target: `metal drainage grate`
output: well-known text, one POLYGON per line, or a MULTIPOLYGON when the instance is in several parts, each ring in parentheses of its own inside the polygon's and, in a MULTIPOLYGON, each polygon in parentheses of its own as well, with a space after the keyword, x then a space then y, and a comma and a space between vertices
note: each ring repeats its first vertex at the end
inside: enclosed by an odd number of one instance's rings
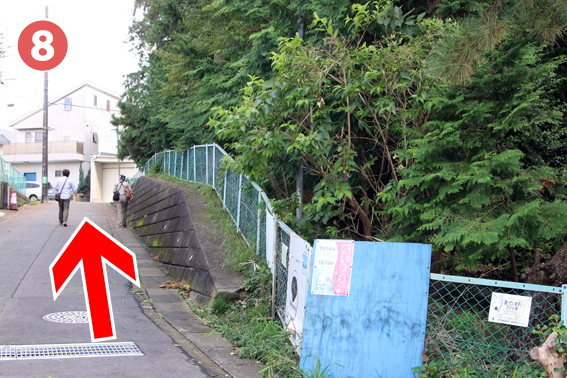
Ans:
POLYGON ((60 312, 44 315, 43 319, 47 321, 59 323, 88 323, 88 316, 86 311, 71 311, 69 312, 60 312))
POLYGON ((9 360, 67 358, 92 357, 125 356, 142 356, 143 354, 133 342, 122 342, 118 343, 97 343, 75 344, 28 345, 22 346, 0 346, 0 360, 9 360))
POLYGON ((16 359, 16 348, 11 346, 3 346, 1 347, 0 348, 0 360, 12 360, 16 359))

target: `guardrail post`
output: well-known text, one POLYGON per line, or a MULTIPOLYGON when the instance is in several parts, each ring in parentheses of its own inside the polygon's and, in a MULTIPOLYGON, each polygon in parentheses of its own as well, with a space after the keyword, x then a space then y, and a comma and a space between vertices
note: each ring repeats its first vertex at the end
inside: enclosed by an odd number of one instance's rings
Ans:
POLYGON ((206 144, 205 147, 205 152, 206 152, 205 156, 206 160, 205 163, 206 175, 206 179, 205 181, 207 185, 209 183, 208 172, 208 144, 206 144))
POLYGON ((194 165, 193 166, 194 180, 192 181, 197 182, 196 177, 196 150, 197 150, 195 146, 193 146, 193 161, 194 165))
POLYGON ((240 231, 240 226, 239 228, 240 220, 240 213, 241 201, 242 183, 242 174, 240 174, 239 185, 238 198, 237 207, 238 205, 237 212, 237 232, 240 231))

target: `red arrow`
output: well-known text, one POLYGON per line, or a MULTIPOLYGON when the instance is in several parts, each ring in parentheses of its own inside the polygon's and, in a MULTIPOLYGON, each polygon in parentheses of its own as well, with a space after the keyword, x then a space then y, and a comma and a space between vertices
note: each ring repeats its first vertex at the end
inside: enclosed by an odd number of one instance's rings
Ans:
POLYGON ((54 300, 58 297, 68 283, 79 268, 81 269, 92 342, 115 339, 115 328, 111 300, 108 285, 106 265, 109 265, 134 284, 140 287, 135 254, 122 245, 89 219, 85 217, 79 226, 50 266, 50 274, 54 300))

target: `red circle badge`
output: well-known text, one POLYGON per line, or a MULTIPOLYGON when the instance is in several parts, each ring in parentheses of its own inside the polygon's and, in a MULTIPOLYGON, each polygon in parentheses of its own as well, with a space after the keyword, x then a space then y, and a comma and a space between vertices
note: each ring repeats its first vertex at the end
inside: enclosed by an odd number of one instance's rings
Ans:
POLYGON ((47 71, 56 67, 62 62, 66 55, 68 46, 66 35, 60 27, 54 23, 49 21, 37 21, 28 25, 21 33, 18 40, 18 51, 21 58, 30 68, 40 71, 47 71))

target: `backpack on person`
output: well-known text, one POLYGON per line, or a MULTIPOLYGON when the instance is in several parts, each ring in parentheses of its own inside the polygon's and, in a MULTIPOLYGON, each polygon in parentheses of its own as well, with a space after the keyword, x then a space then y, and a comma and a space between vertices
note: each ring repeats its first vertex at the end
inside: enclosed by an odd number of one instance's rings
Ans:
POLYGON ((128 201, 131 201, 133 198, 133 194, 131 190, 128 186, 125 186, 124 188, 126 196, 128 201))

